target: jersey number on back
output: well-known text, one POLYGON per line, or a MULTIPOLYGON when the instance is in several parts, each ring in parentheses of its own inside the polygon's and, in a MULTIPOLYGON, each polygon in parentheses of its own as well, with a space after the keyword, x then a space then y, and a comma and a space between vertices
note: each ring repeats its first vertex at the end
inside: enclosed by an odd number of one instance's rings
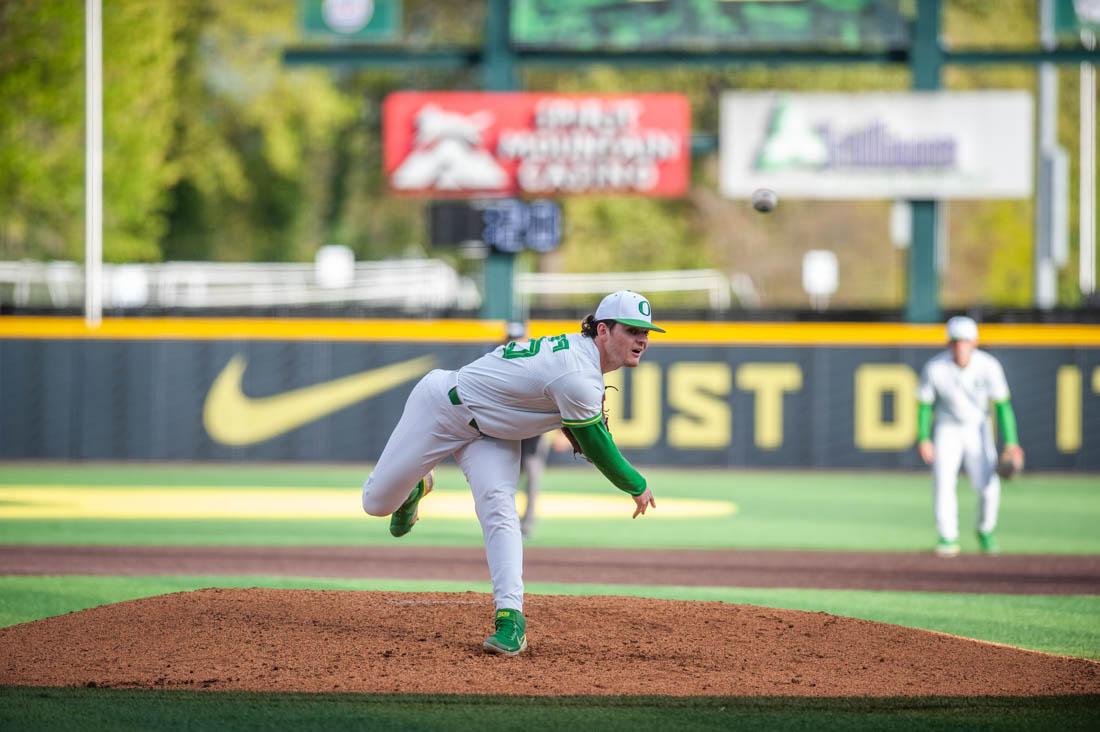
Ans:
POLYGON ((503 358, 508 359, 526 358, 534 356, 539 353, 543 340, 554 344, 551 353, 555 353, 569 348, 569 342, 565 334, 556 336, 535 338, 529 339, 526 347, 520 346, 518 341, 511 341, 505 347, 503 353, 503 358))

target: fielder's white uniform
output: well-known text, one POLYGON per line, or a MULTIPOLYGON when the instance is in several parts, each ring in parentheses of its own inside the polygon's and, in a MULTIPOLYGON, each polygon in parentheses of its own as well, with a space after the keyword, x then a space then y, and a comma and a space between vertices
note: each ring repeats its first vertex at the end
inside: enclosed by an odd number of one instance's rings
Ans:
POLYGON ((598 349, 592 339, 576 333, 503 345, 457 371, 432 370, 414 387, 400 419, 362 491, 363 510, 372 515, 386 516, 401 506, 419 480, 446 457, 453 454, 471 487, 484 540, 496 607, 523 610, 522 539, 514 498, 519 475, 520 441, 561 427, 562 420, 586 420, 601 415, 604 385, 598 349))
POLYGON ((957 541, 959 533, 958 524, 957 479, 961 467, 965 467, 971 483, 978 496, 978 531, 990 533, 996 526, 1000 497, 1000 480, 996 472, 997 456, 990 420, 990 403, 1008 400, 1010 396, 1003 368, 997 359, 983 351, 975 349, 966 367, 961 369, 954 361, 949 351, 938 354, 927 363, 922 371, 917 400, 934 406, 933 446, 934 508, 939 535, 945 540, 957 541))

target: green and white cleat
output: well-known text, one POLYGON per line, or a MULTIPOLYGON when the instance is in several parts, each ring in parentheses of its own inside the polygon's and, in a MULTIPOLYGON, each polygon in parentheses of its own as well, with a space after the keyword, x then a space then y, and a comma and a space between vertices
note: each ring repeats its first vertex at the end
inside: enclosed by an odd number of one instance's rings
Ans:
POLYGON ((399 537, 406 535, 418 520, 418 506, 420 501, 431 492, 434 486, 434 469, 420 480, 404 503, 392 514, 389 529, 392 536, 399 537))
POLYGON ((944 558, 950 558, 958 556, 960 552, 960 547, 957 541, 952 541, 941 537, 932 551, 936 556, 944 558))
POLYGON ((982 553, 989 555, 996 555, 1000 553, 1000 547, 992 531, 988 532, 977 531, 980 549, 982 553))
POLYGON ((495 623, 495 632, 484 641, 483 648, 488 651, 504 655, 513 656, 517 655, 527 648, 527 641, 525 631, 526 623, 524 615, 519 610, 509 609, 501 609, 496 612, 495 623))

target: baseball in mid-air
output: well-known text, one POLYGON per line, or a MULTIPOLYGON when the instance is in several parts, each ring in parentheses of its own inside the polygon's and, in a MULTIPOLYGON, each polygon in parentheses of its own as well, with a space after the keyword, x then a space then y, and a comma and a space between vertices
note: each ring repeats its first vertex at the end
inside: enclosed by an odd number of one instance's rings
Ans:
POLYGON ((764 188, 753 191, 751 198, 752 206, 756 211, 765 213, 773 210, 778 204, 778 197, 775 192, 770 189, 764 188))

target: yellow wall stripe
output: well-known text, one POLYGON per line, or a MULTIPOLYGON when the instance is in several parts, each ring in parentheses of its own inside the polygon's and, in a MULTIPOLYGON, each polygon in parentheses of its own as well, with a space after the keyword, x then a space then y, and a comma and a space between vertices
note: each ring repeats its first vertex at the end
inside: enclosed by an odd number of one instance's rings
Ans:
MULTIPOLYGON (((0 316, 0 339, 191 340, 229 340, 411 342, 491 343, 503 341, 505 330, 504 321, 387 319, 377 320, 238 318, 105 318, 99 329, 89 330, 81 317, 0 316)), ((889 323, 729 323, 664 321, 669 333, 652 335, 651 344, 689 345, 802 346, 936 346, 944 343, 943 326, 889 323)), ((981 326, 981 344, 987 346, 1052 347, 1100 347, 1100 324, 992 324, 981 326)), ((532 321, 529 334, 538 337, 578 331, 579 321, 532 321)))
MULTIPOLYGON (((732 345, 765 346, 773 345, 822 346, 848 345, 857 346, 939 346, 945 343, 944 326, 939 324, 869 323, 801 323, 733 322, 729 323, 664 321, 657 323, 669 331, 664 334, 651 334, 650 343, 657 346, 663 343, 679 345, 732 345)), ((1086 324, 991 324, 980 326, 981 344, 989 346, 1100 346, 1100 325, 1086 324)), ((531 335, 537 337, 577 331, 579 324, 573 321, 533 321, 530 325, 531 335)))
POLYGON ((408 341, 483 342, 503 340, 505 332, 504 323, 499 321, 394 319, 384 320, 218 318, 105 318, 98 329, 89 330, 82 318, 60 317, 17 317, 0 318, 0 338, 131 340, 265 340, 288 341, 314 340, 327 341, 408 341))

